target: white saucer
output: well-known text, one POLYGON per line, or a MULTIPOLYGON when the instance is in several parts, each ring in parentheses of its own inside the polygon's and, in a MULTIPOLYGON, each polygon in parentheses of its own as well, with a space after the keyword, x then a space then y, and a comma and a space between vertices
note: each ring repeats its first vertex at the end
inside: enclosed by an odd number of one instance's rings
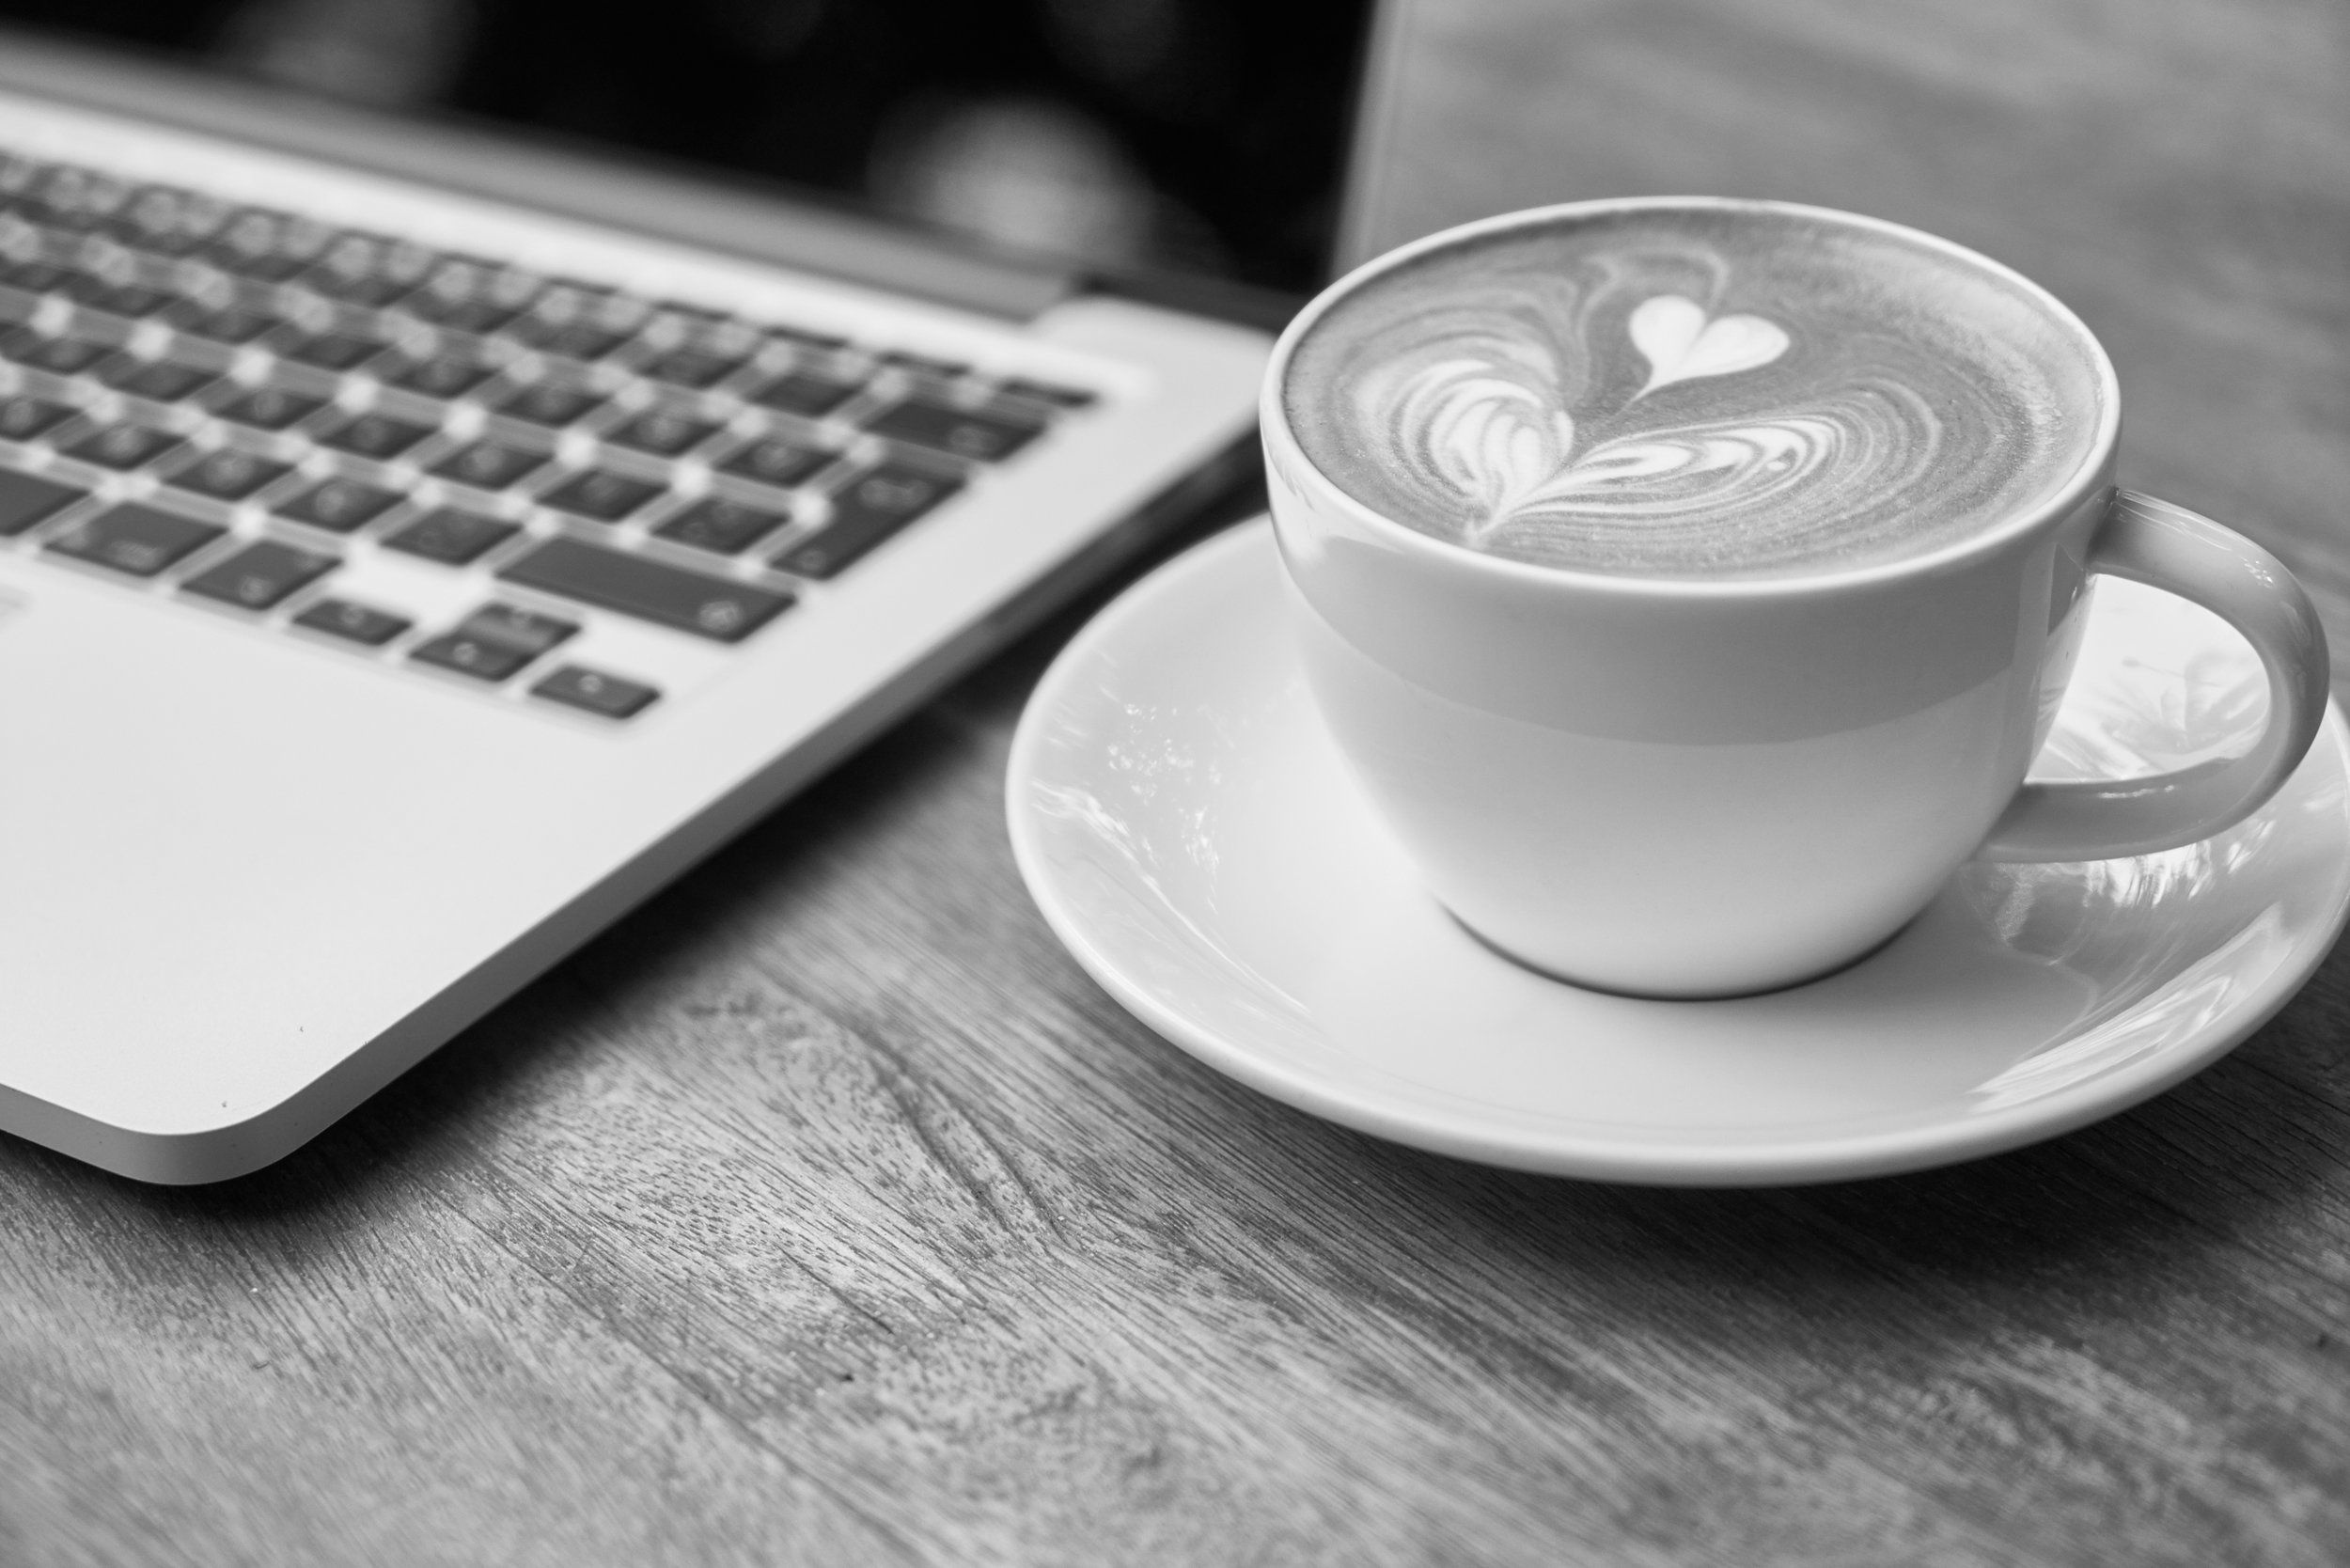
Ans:
MULTIPOLYGON (((1307 695, 1280 616, 1278 567, 1269 527, 1259 522, 1207 541, 1123 594, 1066 648, 1032 697, 1010 754, 1007 813, 1019 868, 1053 929, 1092 976, 1142 1020, 1210 1065, 1298 1107, 1386 1137, 1476 1161, 1595 1179, 1688 1184, 1775 1184, 1858 1177, 1951 1162, 2054 1136, 2155 1094, 2215 1060, 2272 1014, 2326 954, 2350 902, 2350 750, 2338 707, 2288 788, 2263 812, 2215 840, 2156 855, 2083 864, 1965 867, 1920 918, 1869 959, 1826 980, 1773 995, 1720 1002, 1657 1002, 1587 992, 1523 970, 1473 940, 1434 903, 1344 770, 1307 695)), ((2154 590, 2102 580, 2086 647, 2039 776, 2148 773, 2246 744, 2263 720, 2266 692, 2252 654, 2216 617, 2154 590)))

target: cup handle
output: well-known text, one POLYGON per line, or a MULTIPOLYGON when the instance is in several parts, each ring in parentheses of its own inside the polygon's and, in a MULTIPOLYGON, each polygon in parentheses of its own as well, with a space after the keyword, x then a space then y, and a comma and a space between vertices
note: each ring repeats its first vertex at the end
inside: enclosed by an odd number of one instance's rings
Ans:
POLYGON ((2248 753, 2138 779, 2026 783, 1999 820, 1976 857, 2001 862, 2076 861, 2141 855, 2191 843, 2230 827, 2264 805, 2296 767, 2316 735, 2328 700, 2329 661, 2325 632, 2308 594, 2280 560, 2244 536, 2182 508, 2128 491, 2118 491, 2089 551, 2088 572, 2130 579, 2179 595, 2219 615, 2256 650, 2267 676, 2270 702, 2265 729, 2248 753))

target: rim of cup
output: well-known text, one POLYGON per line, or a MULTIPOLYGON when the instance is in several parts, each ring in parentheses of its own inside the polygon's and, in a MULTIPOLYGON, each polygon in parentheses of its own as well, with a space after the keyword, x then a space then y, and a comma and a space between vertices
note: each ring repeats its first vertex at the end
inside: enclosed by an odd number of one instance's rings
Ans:
POLYGON ((1275 344, 1260 392, 1261 435, 1286 467, 1311 476, 1321 498, 1400 547, 1460 568, 1610 592, 1672 598, 1764 598, 1868 586, 1941 572, 2000 550, 2013 541, 2076 510, 2101 482, 2119 441, 2119 382, 2107 353, 2077 315, 2047 289, 2003 263, 1947 239, 1891 221, 1825 207, 1771 199, 1694 196, 1592 198, 1527 209, 1464 223, 1414 240, 1360 264, 1323 288, 1291 321, 1275 344), (1375 277, 1429 253, 1482 236, 1569 219, 1641 210, 1747 211, 1796 215, 1885 234, 1945 254, 2014 287, 2075 337, 2095 369, 2098 405, 2095 432, 2076 468, 2034 504, 1961 540, 1919 555, 1869 564, 1751 578, 1681 577, 1611 572, 1523 561, 1442 540, 1395 521, 1354 496, 1312 462, 1288 426, 1283 393, 1289 364, 1299 342, 1336 304, 1375 277))

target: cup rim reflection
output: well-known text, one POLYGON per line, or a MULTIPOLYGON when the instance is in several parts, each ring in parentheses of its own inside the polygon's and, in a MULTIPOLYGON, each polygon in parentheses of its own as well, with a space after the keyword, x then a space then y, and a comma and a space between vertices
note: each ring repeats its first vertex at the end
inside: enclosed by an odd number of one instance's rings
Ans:
POLYGON ((1293 317, 1275 344, 1260 391, 1260 428, 1275 470, 1311 475, 1318 503, 1339 507, 1354 521, 1396 546, 1449 570, 1485 571, 1536 584, 1664 600, 1769 600, 1873 587, 1957 569, 2008 548, 2013 541, 2075 514, 2094 490, 2107 486, 2121 425, 2118 377, 2106 349, 2076 314, 2052 292, 2011 267, 1948 239, 1892 221, 1825 207, 1770 199, 1696 196, 1651 196, 1558 203, 1479 219, 1423 236, 1363 262, 1325 286, 1293 317), (2095 373, 2097 404, 2095 431, 2074 469, 2038 499, 1947 545, 1888 561, 1845 566, 1824 565, 1783 574, 1754 577, 1667 576, 1527 562, 1435 537, 1396 521, 1356 497, 1315 463, 1289 427, 1284 392, 1291 361, 1299 343, 1335 306, 1377 277, 1429 253, 1497 233, 1619 212, 1642 211, 1751 212, 1806 218, 1879 233, 1942 253, 2013 286, 2076 338, 2095 373))

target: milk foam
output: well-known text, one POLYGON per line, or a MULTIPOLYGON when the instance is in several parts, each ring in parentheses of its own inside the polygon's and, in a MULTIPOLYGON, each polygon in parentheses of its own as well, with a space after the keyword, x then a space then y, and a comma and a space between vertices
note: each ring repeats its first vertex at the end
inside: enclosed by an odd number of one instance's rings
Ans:
POLYGON ((2078 335, 2010 278, 1896 234, 1773 208, 1627 210, 1468 240, 1379 274, 1336 304, 1296 345, 1281 392, 1291 425, 1308 457, 1341 488, 1394 521, 1472 548, 1540 564, 1647 576, 1772 576, 1899 558, 1951 543, 2054 492, 2085 460, 2098 426, 2100 374, 2078 335))

